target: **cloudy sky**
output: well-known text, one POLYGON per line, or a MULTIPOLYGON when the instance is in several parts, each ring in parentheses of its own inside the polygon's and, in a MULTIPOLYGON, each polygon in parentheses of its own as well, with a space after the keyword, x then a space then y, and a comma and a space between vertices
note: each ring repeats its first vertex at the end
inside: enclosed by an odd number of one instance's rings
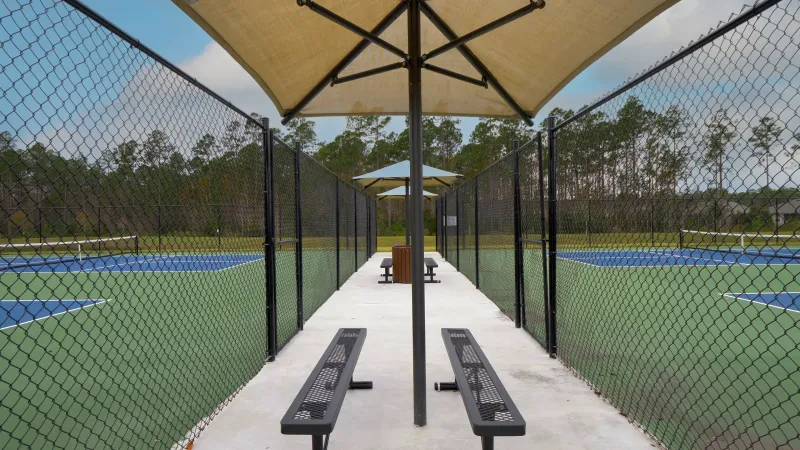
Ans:
MULTIPOLYGON (((83 0, 86 4, 138 39, 170 60, 244 110, 268 116, 274 122, 279 121, 279 115, 269 99, 243 69, 203 31, 170 2, 163 0, 141 0, 125 2, 102 0, 83 0)), ((537 124, 552 107, 579 108, 606 93, 682 46, 684 46, 740 11, 753 0, 683 0, 644 27, 589 68, 572 82, 547 105, 536 119, 537 124)), ((318 137, 324 141, 332 140, 345 126, 344 118, 316 118, 318 137)), ((462 118, 460 124, 466 140, 478 119, 462 118)), ((405 126, 402 118, 394 118, 392 126, 395 131, 405 126)))

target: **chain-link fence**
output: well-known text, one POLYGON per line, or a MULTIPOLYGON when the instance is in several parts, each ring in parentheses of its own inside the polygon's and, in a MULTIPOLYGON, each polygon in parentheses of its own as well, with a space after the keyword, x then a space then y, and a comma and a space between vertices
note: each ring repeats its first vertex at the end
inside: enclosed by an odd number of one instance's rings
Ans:
POLYGON ((479 283, 477 271, 478 256, 476 244, 477 233, 476 210, 476 195, 477 177, 467 181, 458 188, 457 201, 457 238, 458 252, 457 256, 459 269, 472 283, 477 285, 479 283))
MULTIPOLYGON (((797 63, 800 1, 763 1, 588 108, 548 120, 546 146, 537 139, 499 161, 471 181, 478 184, 478 198, 466 202, 478 215, 478 274, 463 256, 475 253, 467 239, 452 240, 457 249, 447 248, 448 260, 460 255, 461 270, 507 314, 516 309, 525 313, 521 324, 544 346, 618 409, 668 448, 800 448, 800 176, 800 120, 800 67, 797 63), (488 255, 499 247, 510 253, 516 237, 523 268, 512 281, 497 274, 515 273, 513 257, 490 263, 488 255), (518 157, 519 182, 509 182, 509 166, 518 157), (509 302, 515 281, 522 291, 513 310, 509 302), (509 234, 509 225, 519 218, 519 233, 509 234), (508 206, 517 188, 520 207, 508 206)), ((471 216, 463 210, 465 195, 476 188, 466 183, 443 199, 444 204, 457 203, 459 226, 471 216)))
MULTIPOLYGON (((218 412, 302 326, 306 319, 338 288, 336 277, 336 185, 340 182, 309 157, 268 134, 267 125, 243 113, 78 2, 51 0, 8 0, 0 8, 0 234, 0 448, 185 448, 218 412)), ((366 233, 366 214, 358 225, 366 233)), ((372 201, 358 191, 363 205, 372 201)))
POLYGON ((784 1, 773 7, 762 2, 763 14, 748 14, 715 38, 651 73, 574 118, 564 117, 555 132, 558 167, 558 262, 557 266, 558 356, 626 414, 671 448, 799 448, 800 327, 800 284, 800 227, 791 219, 800 204, 797 155, 799 83, 796 63, 799 1, 784 1))
POLYGON ((519 222, 520 232, 519 250, 521 258, 521 272, 522 296, 521 300, 522 324, 540 344, 546 346, 547 334, 547 310, 548 278, 547 265, 544 163, 542 153, 541 136, 518 149, 519 222))
POLYGON ((477 189, 476 215, 478 224, 477 229, 477 265, 475 277, 479 280, 479 288, 491 300, 512 320, 516 319, 515 253, 514 236, 515 201, 514 192, 515 160, 513 153, 496 162, 476 177, 477 189))

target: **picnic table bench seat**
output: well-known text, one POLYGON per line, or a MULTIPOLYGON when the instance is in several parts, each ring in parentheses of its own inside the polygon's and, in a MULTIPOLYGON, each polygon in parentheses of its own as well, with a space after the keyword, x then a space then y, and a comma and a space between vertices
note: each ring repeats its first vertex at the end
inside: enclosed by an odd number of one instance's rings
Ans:
POLYGON ((339 329, 281 421, 281 433, 289 435, 310 435, 312 439, 312 450, 322 450, 327 447, 327 441, 335 426, 343 402, 348 389, 372 389, 372 381, 357 382, 352 380, 355 367, 366 337, 367 329, 339 329), (327 438, 323 445, 323 437, 327 438))
POLYGON ((468 329, 443 328, 442 335, 455 376, 455 382, 443 382, 435 383, 435 390, 440 391, 460 391, 474 434, 481 437, 483 450, 494 450, 494 436, 523 436, 526 432, 526 425, 525 421, 477 342, 468 329))
POLYGON ((384 258, 381 263, 380 268, 384 269, 384 273, 380 275, 385 278, 383 281, 379 281, 379 284, 390 284, 393 282, 388 279, 393 275, 389 272, 392 267, 392 258, 384 258))

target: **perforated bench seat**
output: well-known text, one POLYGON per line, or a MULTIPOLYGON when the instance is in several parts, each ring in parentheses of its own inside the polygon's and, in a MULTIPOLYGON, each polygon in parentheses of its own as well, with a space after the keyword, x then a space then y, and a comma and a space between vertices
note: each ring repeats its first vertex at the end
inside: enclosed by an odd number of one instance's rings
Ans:
POLYGON ((523 436, 526 432, 526 423, 483 352, 468 329, 450 329, 446 328, 442 330, 442 335, 455 376, 455 382, 436 383, 435 390, 456 390, 460 391, 474 434, 481 437, 483 450, 494 449, 494 436, 523 436))
POLYGON ((372 382, 352 382, 353 373, 368 331, 363 329, 340 329, 336 334, 281 421, 281 433, 289 435, 312 435, 312 450, 322 450, 328 443, 323 444, 323 437, 331 434, 334 429, 343 401, 348 389, 372 389, 372 382))

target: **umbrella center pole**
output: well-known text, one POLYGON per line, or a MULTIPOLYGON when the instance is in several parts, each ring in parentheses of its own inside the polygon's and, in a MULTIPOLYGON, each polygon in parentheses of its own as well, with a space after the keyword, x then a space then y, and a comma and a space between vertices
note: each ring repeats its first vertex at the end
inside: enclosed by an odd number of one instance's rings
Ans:
POLYGON ((423 62, 421 52, 421 0, 408 0, 409 102, 410 180, 410 218, 412 259, 412 304, 413 366, 414 422, 416 426, 425 426, 427 422, 426 385, 425 321, 424 260, 422 153, 422 95, 421 72, 423 62))

